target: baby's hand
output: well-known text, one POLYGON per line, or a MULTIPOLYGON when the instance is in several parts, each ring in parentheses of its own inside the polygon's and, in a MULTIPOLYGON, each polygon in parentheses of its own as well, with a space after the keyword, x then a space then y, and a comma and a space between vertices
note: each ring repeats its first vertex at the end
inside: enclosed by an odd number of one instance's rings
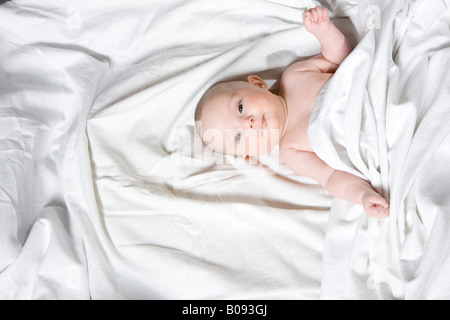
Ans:
POLYGON ((303 17, 303 21, 305 26, 307 30, 314 35, 319 36, 324 34, 328 32, 332 25, 329 19, 329 12, 327 8, 321 7, 319 6, 304 12, 303 17))
POLYGON ((389 204, 385 199, 375 192, 365 193, 362 198, 362 204, 364 209, 368 216, 378 219, 383 219, 389 217, 389 204))

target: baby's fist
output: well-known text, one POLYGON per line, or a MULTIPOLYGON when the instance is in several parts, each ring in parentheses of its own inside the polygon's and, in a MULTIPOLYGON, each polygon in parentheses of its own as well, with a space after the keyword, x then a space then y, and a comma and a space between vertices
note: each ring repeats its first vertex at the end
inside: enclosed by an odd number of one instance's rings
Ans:
POLYGON ((327 8, 322 7, 317 7, 305 11, 303 15, 303 22, 307 30, 314 35, 321 34, 328 32, 331 26, 331 23, 329 19, 329 12, 327 8))
POLYGON ((387 201, 382 197, 376 193, 366 193, 362 198, 362 204, 367 215, 373 218, 378 219, 386 219, 389 215, 389 205, 387 201))

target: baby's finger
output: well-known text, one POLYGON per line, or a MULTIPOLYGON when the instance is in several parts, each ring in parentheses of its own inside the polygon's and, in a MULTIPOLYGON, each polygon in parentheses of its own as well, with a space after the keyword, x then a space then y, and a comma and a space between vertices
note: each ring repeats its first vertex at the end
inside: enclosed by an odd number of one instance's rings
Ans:
POLYGON ((389 207, 389 204, 386 199, 381 196, 377 194, 376 194, 369 196, 367 200, 372 204, 381 205, 381 206, 386 208, 389 207))
POLYGON ((384 198, 380 197, 375 203, 383 207, 384 208, 389 208, 389 204, 384 198))
POLYGON ((319 17, 320 17, 317 7, 315 8, 314 8, 310 10, 311 14, 311 20, 317 22, 319 21, 319 17))
POLYGON ((389 211, 387 209, 383 208, 377 208, 374 214, 374 218, 380 219, 384 219, 388 217, 389 215, 389 211))
POLYGON ((311 15, 309 11, 305 11, 302 16, 303 20, 304 21, 308 19, 310 19, 311 15))
POLYGON ((327 8, 323 8, 324 10, 324 14, 323 19, 328 19, 329 17, 329 10, 327 8))
POLYGON ((377 219, 384 219, 388 217, 389 215, 389 209, 382 206, 376 205, 372 205, 366 208, 365 209, 366 213, 371 217, 377 219))
POLYGON ((316 7, 315 9, 317 13, 316 19, 317 23, 319 21, 321 21, 323 14, 323 8, 321 7, 316 7))

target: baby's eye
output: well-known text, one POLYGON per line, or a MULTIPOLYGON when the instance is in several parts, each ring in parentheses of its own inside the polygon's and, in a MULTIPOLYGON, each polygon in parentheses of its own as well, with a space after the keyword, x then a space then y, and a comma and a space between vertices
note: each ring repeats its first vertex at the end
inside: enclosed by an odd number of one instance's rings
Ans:
POLYGON ((243 105, 241 101, 238 106, 238 110, 241 115, 243 112, 243 105))
POLYGON ((238 132, 236 135, 235 139, 236 143, 239 143, 241 141, 242 137, 242 132, 238 132))

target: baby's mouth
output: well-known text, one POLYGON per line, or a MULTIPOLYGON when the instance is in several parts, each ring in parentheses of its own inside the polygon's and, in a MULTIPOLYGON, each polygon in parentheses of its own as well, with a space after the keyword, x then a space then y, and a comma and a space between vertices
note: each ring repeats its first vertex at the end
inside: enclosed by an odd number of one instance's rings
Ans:
POLYGON ((267 137, 267 131, 268 131, 267 127, 267 123, 264 114, 261 122, 261 126, 259 130, 260 134, 264 137, 267 137))
POLYGON ((267 129, 267 123, 266 121, 265 116, 264 114, 261 122, 261 129, 267 129))

